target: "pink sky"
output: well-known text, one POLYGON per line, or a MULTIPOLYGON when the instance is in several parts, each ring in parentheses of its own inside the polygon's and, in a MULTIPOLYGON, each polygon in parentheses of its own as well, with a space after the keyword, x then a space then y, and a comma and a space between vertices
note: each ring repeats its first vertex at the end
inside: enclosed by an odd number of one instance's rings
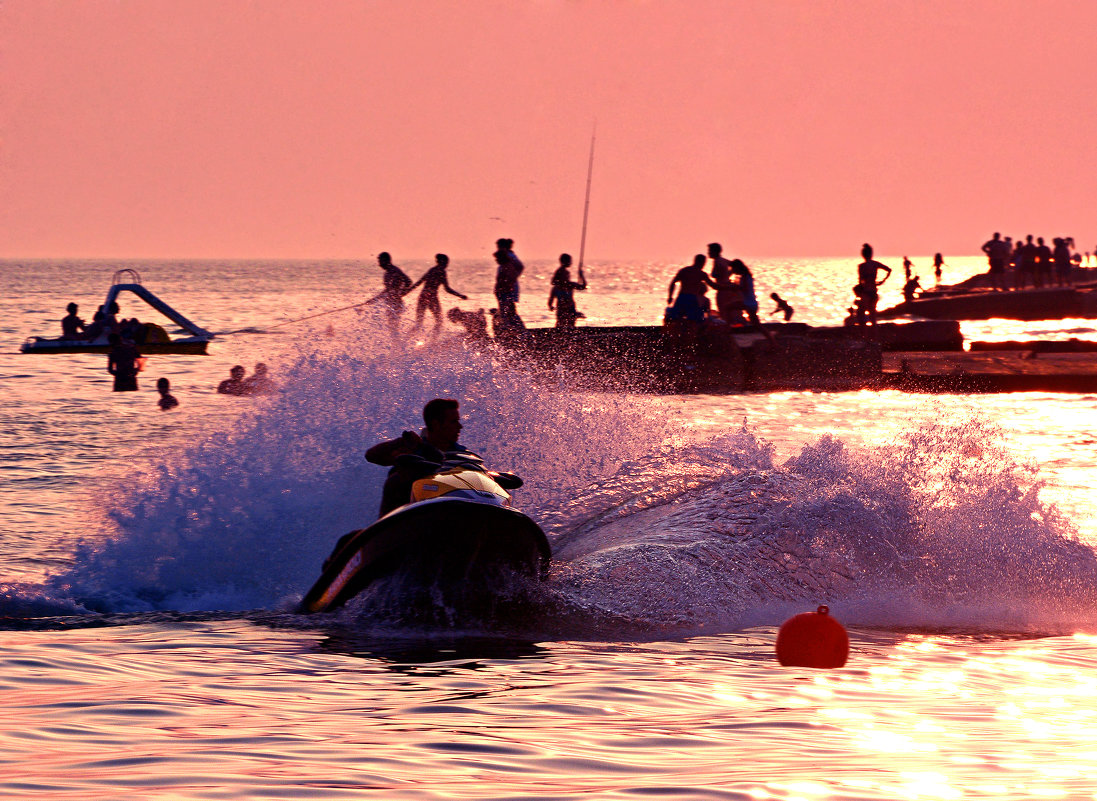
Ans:
POLYGON ((0 191, 0 257, 368 257, 387 249, 400 259, 487 256, 497 236, 511 236, 521 256, 535 260, 578 249, 591 126, 597 118, 598 132, 587 259, 637 258, 686 260, 713 239, 744 256, 847 255, 869 240, 880 253, 974 253, 991 232, 1075 236, 1082 251, 1097 243, 1093 182, 1097 180, 1097 1, 923 0, 735 0, 651 2, 307 0, 6 0, 0 8, 0 191))

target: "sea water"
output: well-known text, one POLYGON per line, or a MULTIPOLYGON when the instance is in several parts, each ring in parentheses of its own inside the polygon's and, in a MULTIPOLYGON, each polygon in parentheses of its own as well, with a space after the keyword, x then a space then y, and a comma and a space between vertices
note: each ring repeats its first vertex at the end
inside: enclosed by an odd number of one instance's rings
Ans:
MULTIPOLYGON (((394 341, 368 310, 345 309, 380 289, 376 265, 348 262, 6 262, 0 309, 0 626, 0 796, 44 798, 806 798, 1092 798, 1097 681, 1097 510, 1092 499, 1094 396, 1043 394, 936 396, 881 392, 663 396, 573 391, 564 374, 529 376, 498 353, 465 349, 454 329, 426 327, 394 341), (328 617, 292 613, 337 537, 374 519, 384 472, 361 458, 368 445, 415 426, 423 401, 439 395, 461 399, 467 445, 527 480, 514 500, 548 532, 557 558, 544 585, 512 587, 516 601, 479 620, 445 608, 427 622, 406 614, 398 587, 328 617), (207 357, 153 355, 135 393, 112 393, 103 355, 31 356, 15 352, 26 335, 56 334, 68 301, 89 319, 118 267, 136 268, 148 288, 217 336, 207 357), (778 624, 823 602, 850 631, 849 665, 834 671, 780 668, 772 653, 778 624), (231 365, 269 364, 279 390, 261 398, 216 395, 231 365), (169 377, 180 408, 161 413, 153 385, 169 377)), ((594 263, 578 303, 589 324, 654 324, 676 264, 594 263)), ((752 263, 761 296, 779 291, 805 323, 837 324, 849 303, 855 260, 774 260, 752 263)), ((964 323, 968 338, 1094 338, 1089 321, 964 323)), ((455 262, 449 276, 471 309, 491 306, 491 260, 455 262)), ((533 262, 524 275, 520 311, 531 325, 550 324, 546 285, 554 264, 533 262)), ((979 259, 948 259, 954 281, 982 268, 979 259)), ((121 315, 157 316, 125 295, 121 315)), ((430 265, 398 260, 414 278, 430 265)), ((897 288, 886 283, 882 306, 898 301, 897 288)))

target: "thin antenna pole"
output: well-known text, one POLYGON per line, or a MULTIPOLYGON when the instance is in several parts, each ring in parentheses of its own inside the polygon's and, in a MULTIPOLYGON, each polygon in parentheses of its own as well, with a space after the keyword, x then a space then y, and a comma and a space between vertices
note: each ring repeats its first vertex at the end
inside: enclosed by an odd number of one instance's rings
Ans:
POLYGON ((592 175, 595 146, 596 130, 596 120, 592 132, 591 143, 588 164, 588 170, 582 228, 578 268, 581 277, 584 263, 585 247, 585 243, 587 231, 592 175))

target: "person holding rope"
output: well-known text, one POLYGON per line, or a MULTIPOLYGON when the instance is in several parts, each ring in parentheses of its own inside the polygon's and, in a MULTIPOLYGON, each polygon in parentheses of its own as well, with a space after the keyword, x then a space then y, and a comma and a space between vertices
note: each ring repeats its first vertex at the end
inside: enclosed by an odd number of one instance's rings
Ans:
POLYGON ((378 264, 384 272, 382 291, 362 304, 364 306, 377 302, 381 302, 388 312, 389 321, 394 333, 398 333, 400 318, 404 310, 404 303, 403 298, 412 286, 411 279, 397 266, 392 263, 391 256, 388 252, 381 252, 378 256, 378 264))

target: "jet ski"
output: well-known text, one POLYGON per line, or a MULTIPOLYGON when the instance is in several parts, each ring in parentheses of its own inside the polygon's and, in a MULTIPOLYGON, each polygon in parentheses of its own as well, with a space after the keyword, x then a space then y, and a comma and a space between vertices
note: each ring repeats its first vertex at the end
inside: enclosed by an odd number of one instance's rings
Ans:
POLYGON ((466 587, 479 581, 489 595, 503 570, 541 579, 545 578, 552 553, 545 534, 533 520, 512 506, 508 490, 521 486, 522 480, 512 474, 489 472, 475 453, 449 453, 440 465, 412 456, 399 457, 401 466, 429 473, 413 483, 410 502, 384 515, 369 527, 343 535, 322 568, 322 575, 302 599, 298 612, 309 614, 337 610, 377 580, 401 574, 423 585, 466 587))

